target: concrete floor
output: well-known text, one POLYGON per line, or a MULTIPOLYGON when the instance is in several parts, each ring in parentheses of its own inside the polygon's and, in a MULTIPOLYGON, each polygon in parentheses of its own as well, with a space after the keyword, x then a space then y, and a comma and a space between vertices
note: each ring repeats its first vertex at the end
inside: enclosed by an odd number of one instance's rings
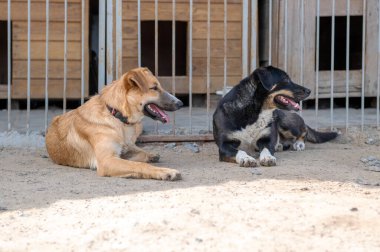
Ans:
MULTIPOLYGON (((174 114, 169 112, 171 123, 163 125, 162 123, 153 121, 149 118, 144 118, 144 130, 145 134, 168 134, 172 133, 173 127, 173 122, 175 119, 175 128, 177 134, 202 134, 206 133, 211 129, 212 131, 212 116, 214 109, 211 109, 208 117, 206 108, 200 108, 198 107, 192 108, 192 117, 190 117, 189 107, 185 107, 174 114), (190 132, 190 124, 192 125, 190 132)), ((330 109, 318 110, 318 118, 315 114, 315 110, 306 110, 302 111, 302 115, 308 125, 315 128, 328 128, 331 126, 330 113, 330 109)), ((26 132, 26 125, 27 119, 26 110, 13 110, 11 114, 12 129, 21 133, 26 132)), ((32 110, 30 116, 30 131, 44 131, 44 110, 32 110)), ((333 116, 333 126, 339 128, 344 128, 346 124, 346 109, 335 109, 333 116)), ((349 109, 349 126, 361 126, 361 109, 349 109)), ((377 121, 376 109, 364 109, 364 125, 376 125, 377 121)), ((3 132, 7 130, 7 111, 3 109, 0 113, 0 132, 3 132)), ((53 117, 62 113, 62 109, 57 109, 53 108, 48 111, 48 121, 50 122, 53 117)))

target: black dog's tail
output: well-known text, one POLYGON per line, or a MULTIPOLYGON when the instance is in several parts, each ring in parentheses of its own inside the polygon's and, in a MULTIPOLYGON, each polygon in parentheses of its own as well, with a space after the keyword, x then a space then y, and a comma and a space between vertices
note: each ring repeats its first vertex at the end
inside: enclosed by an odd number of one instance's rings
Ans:
POLYGON ((319 132, 307 126, 307 129, 306 140, 313 143, 323 143, 331 140, 337 137, 339 133, 335 132, 319 132))

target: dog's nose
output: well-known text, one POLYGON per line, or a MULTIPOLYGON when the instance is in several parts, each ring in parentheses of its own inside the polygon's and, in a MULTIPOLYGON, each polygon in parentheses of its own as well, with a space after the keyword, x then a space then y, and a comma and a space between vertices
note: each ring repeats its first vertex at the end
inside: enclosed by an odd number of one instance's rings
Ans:
POLYGON ((178 102, 176 104, 177 107, 179 108, 183 107, 184 104, 183 103, 181 100, 178 100, 178 102))

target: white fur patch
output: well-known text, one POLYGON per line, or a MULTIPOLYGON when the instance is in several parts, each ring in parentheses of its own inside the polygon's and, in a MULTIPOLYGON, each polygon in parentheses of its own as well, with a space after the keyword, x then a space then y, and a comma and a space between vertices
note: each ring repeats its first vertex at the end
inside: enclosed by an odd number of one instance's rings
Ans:
POLYGON ((255 158, 252 157, 248 155, 245 151, 239 150, 237 154, 236 155, 236 162, 242 167, 253 167, 257 166, 257 162, 256 162, 255 158))
POLYGON ((303 151, 305 148, 305 143, 303 141, 297 140, 293 145, 294 150, 299 151, 303 151))
POLYGON ((271 130, 267 127, 273 120, 273 109, 271 110, 265 110, 260 113, 259 117, 255 123, 251 125, 247 125, 247 127, 239 131, 234 132, 230 134, 230 138, 240 140, 241 144, 240 144, 239 148, 250 152, 258 149, 256 144, 259 139, 263 137, 267 136, 271 134, 271 130))
POLYGON ((276 164, 276 159, 275 157, 271 155, 270 151, 266 148, 265 148, 261 151, 260 156, 260 164, 264 166, 275 166, 276 164))

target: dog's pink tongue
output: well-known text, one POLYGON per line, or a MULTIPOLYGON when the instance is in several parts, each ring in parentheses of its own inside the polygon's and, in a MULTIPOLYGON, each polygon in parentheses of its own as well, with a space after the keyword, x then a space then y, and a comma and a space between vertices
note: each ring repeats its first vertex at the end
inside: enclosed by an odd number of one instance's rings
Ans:
POLYGON ((292 100, 290 99, 288 99, 288 101, 295 109, 300 110, 301 110, 300 105, 292 100))
POLYGON ((151 108, 157 112, 159 115, 160 113, 161 118, 163 119, 163 123, 168 123, 169 121, 169 116, 157 106, 154 104, 150 104, 151 108))

